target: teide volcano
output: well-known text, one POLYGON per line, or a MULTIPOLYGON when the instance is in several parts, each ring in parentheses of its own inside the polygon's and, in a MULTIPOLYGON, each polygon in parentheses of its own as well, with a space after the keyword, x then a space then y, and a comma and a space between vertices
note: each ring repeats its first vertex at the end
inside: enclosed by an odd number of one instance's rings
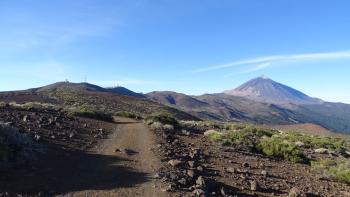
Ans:
POLYGON ((253 79, 247 82, 235 89, 231 90, 224 91, 225 94, 242 97, 257 101, 269 103, 282 104, 290 103, 297 104, 319 104, 323 102, 319 99, 313 98, 297 90, 282 84, 274 81, 264 76, 257 78, 253 79))
POLYGON ((235 89, 216 94, 206 94, 198 96, 191 96, 173 92, 154 92, 146 94, 147 98, 162 104, 169 105, 201 118, 202 119, 209 119, 227 121, 234 121, 251 122, 261 124, 289 124, 312 123, 333 131, 345 133, 350 133, 350 105, 339 103, 332 103, 313 98, 295 89, 277 82, 265 77, 258 77, 247 82, 235 89))

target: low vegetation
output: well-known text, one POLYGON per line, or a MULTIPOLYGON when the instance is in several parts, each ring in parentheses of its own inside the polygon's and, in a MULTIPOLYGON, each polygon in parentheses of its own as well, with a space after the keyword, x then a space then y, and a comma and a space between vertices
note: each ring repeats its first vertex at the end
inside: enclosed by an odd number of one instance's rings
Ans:
POLYGON ((205 132, 204 135, 208 137, 209 140, 213 141, 217 141, 221 139, 222 135, 222 133, 218 132, 215 130, 209 130, 205 132))
POLYGON ((142 116, 139 115, 135 113, 123 111, 119 111, 121 112, 116 112, 114 115, 116 116, 128 118, 135 119, 142 119, 142 116))
POLYGON ((56 105, 48 103, 32 102, 27 102, 20 104, 15 102, 11 102, 9 103, 0 103, 0 107, 1 106, 3 107, 7 105, 23 109, 28 110, 35 108, 53 108, 57 107, 56 105))
POLYGON ((350 161, 345 159, 340 159, 336 160, 332 159, 325 159, 317 161, 311 163, 313 169, 319 170, 323 172, 324 176, 335 180, 342 181, 349 183, 350 183, 350 161))
POLYGON ((22 163, 34 157, 34 152, 42 152, 41 147, 33 142, 31 138, 27 134, 20 133, 18 129, 7 125, 3 123, 0 123, 0 169, 7 168, 10 162, 15 163, 22 163))
POLYGON ((303 163, 307 161, 306 157, 305 156, 299 147, 295 146, 294 144, 283 141, 278 140, 280 139, 274 138, 268 138, 261 140, 256 147, 258 151, 264 154, 265 155, 280 158, 291 161, 297 163, 303 163))
POLYGON ((321 136, 316 136, 298 133, 296 132, 284 132, 277 136, 281 140, 285 140, 292 143, 302 142, 304 147, 309 148, 315 149, 318 148, 324 148, 342 153, 345 151, 346 142, 344 139, 335 137, 321 136))
POLYGON ((287 160, 292 162, 301 163, 309 163, 310 161, 306 155, 308 153, 313 152, 318 149, 322 148, 326 150, 326 152, 330 152, 347 157, 349 148, 349 141, 344 138, 325 136, 316 136, 294 132, 287 132, 262 128, 251 125, 247 125, 235 123, 220 123, 210 122, 209 124, 205 122, 196 122, 193 121, 189 122, 180 122, 188 128, 200 128, 203 130, 206 126, 207 130, 204 133, 209 140, 217 142, 225 146, 233 146, 239 149, 260 153, 264 155, 287 160))
POLYGON ((157 122, 162 124, 165 125, 171 125, 175 128, 179 128, 180 125, 178 121, 173 117, 167 114, 159 114, 155 115, 151 115, 145 118, 146 123, 150 125, 153 123, 157 122))
POLYGON ((110 122, 113 122, 113 117, 111 114, 98 111, 97 111, 85 106, 83 106, 76 110, 71 111, 69 114, 70 116, 75 117, 75 116, 82 117, 90 118, 94 119, 99 120, 110 122))

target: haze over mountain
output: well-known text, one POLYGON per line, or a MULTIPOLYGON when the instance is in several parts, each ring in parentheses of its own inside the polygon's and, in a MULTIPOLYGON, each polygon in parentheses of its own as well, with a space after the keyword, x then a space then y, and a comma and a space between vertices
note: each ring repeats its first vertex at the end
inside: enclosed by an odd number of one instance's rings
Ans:
POLYGON ((317 104, 322 103, 322 100, 314 98, 312 98, 305 94, 299 91, 287 86, 274 81, 269 78, 263 76, 251 80, 245 83, 237 88, 232 90, 228 90, 224 91, 225 94, 242 97, 245 97, 253 100, 270 103, 275 103, 275 104, 279 103, 281 104, 285 103, 304 104, 317 104))

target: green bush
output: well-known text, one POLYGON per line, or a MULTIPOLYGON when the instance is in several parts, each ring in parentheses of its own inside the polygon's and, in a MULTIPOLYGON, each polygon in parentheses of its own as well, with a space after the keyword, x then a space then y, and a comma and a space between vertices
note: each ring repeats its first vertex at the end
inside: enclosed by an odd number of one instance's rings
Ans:
POLYGON ((260 141, 261 138, 265 136, 267 137, 271 137, 276 132, 272 130, 263 129, 250 126, 246 127, 241 127, 241 130, 238 130, 228 131, 222 138, 223 145, 230 145, 234 144, 239 145, 244 145, 248 147, 250 147, 250 149, 255 149, 256 144, 260 141))
POLYGON ((258 128, 253 126, 249 126, 244 128, 243 127, 242 132, 249 133, 250 133, 258 137, 262 137, 265 136, 270 137, 275 134, 277 134, 277 131, 269 129, 258 128))
POLYGON ((134 113, 123 111, 119 111, 121 112, 116 112, 115 115, 120 117, 124 117, 134 119, 142 119, 142 117, 134 113))
POLYGON ((340 152, 340 153, 344 153, 346 149, 346 141, 343 139, 334 137, 320 136, 315 136, 297 133, 298 132, 287 132, 287 133, 279 135, 279 138, 281 138, 281 140, 286 140, 290 142, 294 143, 298 141, 303 142, 307 148, 311 148, 315 149, 320 148, 324 148, 340 152))
POLYGON ((207 135, 207 136, 209 140, 213 141, 217 141, 221 140, 222 136, 220 133, 214 132, 212 132, 207 135))
POLYGON ((90 109, 86 107, 82 107, 78 110, 70 112, 69 116, 74 116, 90 118, 100 120, 109 122, 113 122, 113 118, 111 114, 101 112, 90 109))
POLYGON ((179 122, 173 117, 169 115, 165 114, 161 114, 157 115, 152 115, 145 118, 145 121, 148 122, 159 122, 163 124, 164 125, 171 125, 175 127, 173 128, 179 128, 179 122))
POLYGON ((231 144, 242 145, 250 147, 254 147, 256 139, 254 134, 250 132, 246 132, 245 130, 242 130, 238 131, 231 131, 225 134, 226 135, 222 138, 225 139, 225 144, 231 144))
POLYGON ((294 145, 289 143, 286 143, 277 138, 268 138, 270 139, 265 139, 260 142, 257 146, 257 150, 266 155, 285 159, 294 162, 298 163, 302 163, 306 161, 305 157, 300 149, 294 145))
POLYGON ((330 177, 335 180, 342 181, 348 183, 350 183, 350 161, 340 159, 338 160, 329 159, 325 159, 323 160, 312 162, 311 163, 312 168, 323 171, 325 175, 330 177))

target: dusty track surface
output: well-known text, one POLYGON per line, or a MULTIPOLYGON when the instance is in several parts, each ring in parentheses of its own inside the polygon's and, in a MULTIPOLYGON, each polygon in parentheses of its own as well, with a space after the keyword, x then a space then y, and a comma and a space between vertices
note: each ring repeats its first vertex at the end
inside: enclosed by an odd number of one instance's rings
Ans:
MULTIPOLYGON (((117 155, 120 160, 119 162, 112 163, 111 165, 122 168, 129 169, 126 171, 120 171, 116 170, 106 177, 104 178, 112 178, 114 183, 123 187, 112 188, 108 190, 88 190, 68 193, 67 196, 151 196, 149 197, 157 196, 167 196, 159 190, 161 186, 156 179, 152 178, 160 166, 160 162, 158 158, 152 150, 155 146, 155 140, 153 135, 143 123, 137 122, 129 119, 121 118, 116 118, 115 122, 119 123, 116 127, 116 131, 111 134, 108 139, 105 140, 96 147, 93 152, 110 157, 114 157, 117 155)), ((106 165, 98 166, 97 164, 96 169, 90 169, 96 173, 104 172, 106 165)))
POLYGON ((120 118, 115 118, 116 123, 103 123, 111 130, 109 135, 103 139, 100 139, 94 147, 86 151, 76 150, 69 150, 56 145, 48 144, 48 150, 44 155, 40 156, 39 160, 24 168, 15 169, 7 172, 0 178, 2 185, 0 188, 0 195, 8 191, 8 196, 19 194, 26 196, 115 196, 166 196, 167 194, 161 191, 160 180, 153 178, 160 166, 160 161, 156 153, 152 151, 155 146, 155 142, 154 135, 143 123, 128 119, 120 118))

